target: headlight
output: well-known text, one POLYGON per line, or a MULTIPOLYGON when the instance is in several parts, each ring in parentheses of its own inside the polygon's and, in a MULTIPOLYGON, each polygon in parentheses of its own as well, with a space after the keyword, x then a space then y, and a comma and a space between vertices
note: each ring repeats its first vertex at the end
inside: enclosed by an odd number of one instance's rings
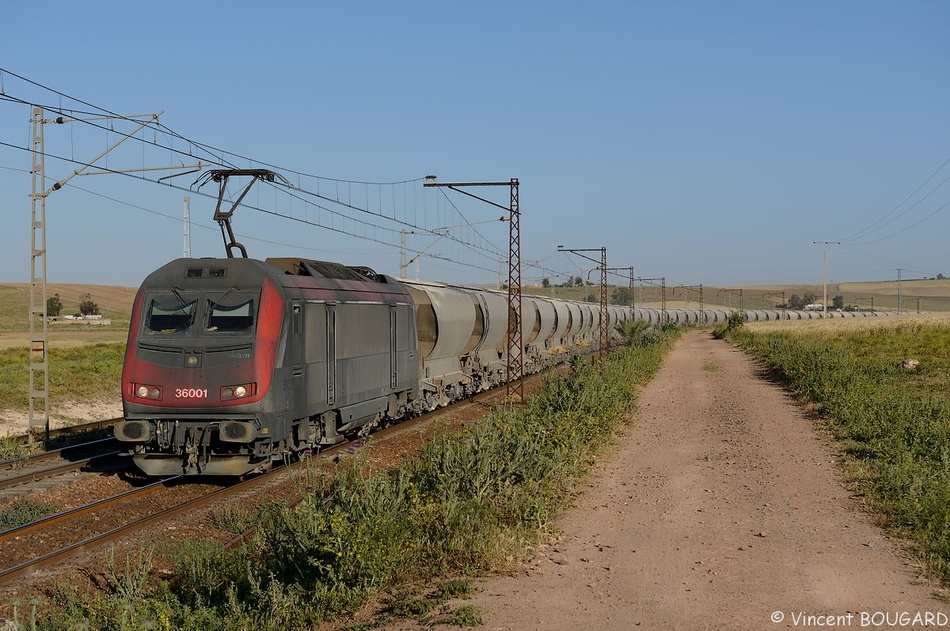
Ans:
POLYGON ((147 384, 132 384, 132 390, 133 396, 144 399, 157 400, 162 400, 162 391, 161 387, 147 384))
POLYGON ((220 400, 225 401, 245 398, 256 394, 256 383, 227 386, 222 387, 220 391, 220 400))

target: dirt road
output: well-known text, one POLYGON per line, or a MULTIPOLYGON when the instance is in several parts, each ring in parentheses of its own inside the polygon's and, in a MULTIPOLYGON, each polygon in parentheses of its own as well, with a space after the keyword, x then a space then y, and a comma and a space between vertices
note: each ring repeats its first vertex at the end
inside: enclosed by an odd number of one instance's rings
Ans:
POLYGON ((640 393, 638 418, 626 432, 618 448, 603 459, 584 486, 574 508, 558 523, 563 535, 542 551, 525 575, 484 581, 472 603, 485 609, 485 629, 519 631, 531 629, 706 629, 751 630, 801 628, 910 628, 915 615, 950 615, 950 606, 933 598, 931 588, 915 582, 916 574, 896 544, 885 537, 847 489, 830 449, 820 441, 810 422, 780 388, 757 378, 754 365, 739 351, 704 332, 690 332, 678 342, 655 379, 640 393))

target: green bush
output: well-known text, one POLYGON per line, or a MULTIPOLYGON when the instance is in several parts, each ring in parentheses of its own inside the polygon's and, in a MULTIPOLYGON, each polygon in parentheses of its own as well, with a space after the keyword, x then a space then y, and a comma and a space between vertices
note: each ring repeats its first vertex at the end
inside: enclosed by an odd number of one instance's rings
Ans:
POLYGON ((729 333, 744 326, 746 317, 744 312, 740 311, 732 311, 725 322, 715 327, 713 331, 713 336, 717 339, 723 339, 729 333))

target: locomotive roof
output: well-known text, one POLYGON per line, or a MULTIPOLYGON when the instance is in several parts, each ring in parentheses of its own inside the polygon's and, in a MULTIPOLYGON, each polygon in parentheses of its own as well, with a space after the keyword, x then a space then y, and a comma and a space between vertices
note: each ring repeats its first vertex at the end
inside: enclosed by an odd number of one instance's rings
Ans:
POLYGON ((223 284, 250 285, 259 284, 265 276, 270 276, 282 286, 299 290, 323 288, 331 290, 368 292, 379 297, 383 295, 405 296, 408 292, 400 283, 367 267, 351 267, 336 263, 297 258, 270 258, 265 260, 238 258, 209 258, 180 258, 169 262, 151 273, 144 281, 143 286, 162 287, 181 286, 183 282, 203 284, 206 280, 211 287, 223 284))

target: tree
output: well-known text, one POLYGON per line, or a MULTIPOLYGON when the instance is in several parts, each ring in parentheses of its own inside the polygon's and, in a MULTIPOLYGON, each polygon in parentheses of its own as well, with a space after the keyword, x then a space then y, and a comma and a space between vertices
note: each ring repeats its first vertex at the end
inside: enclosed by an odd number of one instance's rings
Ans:
POLYGON ((56 317, 60 315, 62 311, 63 304, 58 294, 54 294, 53 296, 48 298, 47 303, 47 315, 52 317, 56 317))
POLYGON ((629 288, 621 287, 617 287, 612 291, 611 300, 612 304, 625 305, 629 304, 630 292, 629 288))
POLYGON ((833 298, 833 302, 832 307, 835 309, 844 309, 844 299, 842 295, 835 295, 833 298))
POLYGON ((100 309, 97 303, 92 302, 91 294, 87 293, 81 296, 79 306, 80 312, 83 316, 90 315, 96 315, 100 314, 100 309))
POLYGON ((802 298, 804 305, 815 304, 817 300, 817 296, 814 292, 808 291, 810 292, 806 292, 802 298))
POLYGON ((943 280, 947 278, 941 273, 938 273, 936 276, 937 281, 938 280, 943 280))
POLYGON ((792 294, 788 300, 788 308, 795 310, 801 310, 804 306, 806 304, 800 296, 796 294, 792 294))
POLYGON ((542 279, 542 287, 546 288, 550 287, 550 279, 546 277, 542 279))

